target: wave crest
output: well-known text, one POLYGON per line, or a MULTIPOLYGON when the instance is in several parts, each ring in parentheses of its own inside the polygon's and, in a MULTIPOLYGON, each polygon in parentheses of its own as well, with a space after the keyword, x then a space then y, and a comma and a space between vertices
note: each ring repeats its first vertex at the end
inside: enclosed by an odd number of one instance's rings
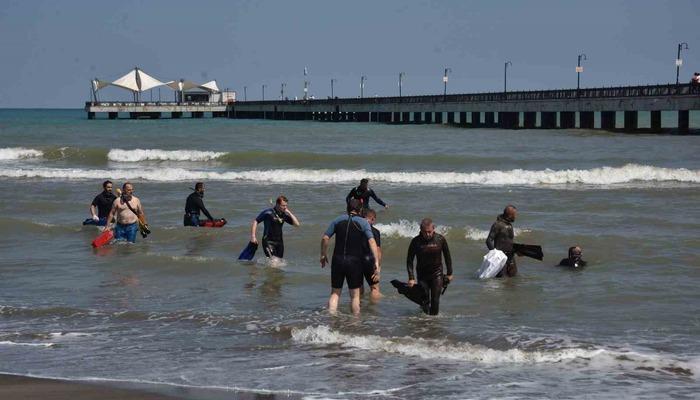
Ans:
MULTIPOLYGON (((379 230, 383 236, 390 237, 413 238, 419 234, 419 230, 420 222, 406 220, 401 218, 398 222, 392 222, 384 224, 378 223, 374 226, 379 230)), ((450 231, 451 227, 448 226, 436 225, 436 232, 445 235, 450 231)))
POLYGON ((171 150, 149 149, 133 149, 129 150, 121 149, 111 149, 107 155, 108 161, 123 162, 156 161, 193 161, 197 162, 210 161, 224 156, 228 153, 222 152, 187 150, 171 150))
POLYGON ((0 160, 15 160, 22 159, 39 158, 43 156, 43 152, 39 150, 19 147, 14 148, 0 148, 0 160))

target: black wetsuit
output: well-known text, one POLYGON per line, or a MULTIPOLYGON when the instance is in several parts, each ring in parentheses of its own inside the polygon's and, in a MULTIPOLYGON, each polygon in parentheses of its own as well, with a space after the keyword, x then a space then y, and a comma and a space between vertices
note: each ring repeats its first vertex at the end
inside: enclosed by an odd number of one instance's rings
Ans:
POLYGON ((110 212, 114 202, 116 195, 111 192, 103 191, 94 198, 91 205, 96 207, 98 212, 98 218, 102 219, 103 218, 106 220, 110 212))
POLYGON ((438 233, 434 233, 432 238, 427 240, 421 235, 414 237, 409 246, 407 258, 407 269, 410 280, 415 280, 414 273, 413 259, 417 258, 416 270, 419 284, 429 292, 430 302, 429 314, 433 315, 437 315, 439 311, 439 300, 443 286, 443 280, 446 279, 443 275, 443 268, 442 259, 444 255, 447 275, 452 275, 452 264, 450 252, 445 238, 438 233))
MULTIPOLYGON (((369 246, 368 242, 364 242, 365 248, 365 260, 363 272, 365 279, 370 286, 377 283, 372 280, 372 275, 375 273, 374 262, 375 261, 369 246)), ((374 239, 378 249, 381 248, 381 234, 379 230, 373 226, 370 225, 374 239)))
POLYGON ((510 277, 517 275, 517 266, 515 261, 513 247, 514 233, 512 223, 512 221, 504 215, 499 215, 496 221, 492 226, 486 240, 486 244, 489 250, 497 249, 503 251, 508 258, 506 265, 496 277, 501 277, 505 274, 510 277))
POLYGON ((347 281, 348 289, 356 289, 362 286, 363 273, 366 265, 366 255, 368 246, 368 241, 373 237, 369 223, 364 218, 353 214, 338 217, 333 221, 325 232, 325 236, 331 237, 335 235, 335 244, 332 258, 331 269, 331 286, 335 289, 342 289, 344 282, 347 281))
POLYGON ((186 200, 185 210, 185 214, 183 218, 183 222, 185 226, 199 226, 199 222, 200 212, 204 213, 210 221, 214 219, 208 211, 204 205, 203 200, 203 195, 195 191, 188 196, 186 200))
POLYGON ((585 267, 587 264, 586 260, 578 259, 579 260, 569 258, 563 258, 558 265, 559 266, 563 266, 577 268, 585 267))
POLYGON ((346 197, 346 204, 353 198, 358 200, 362 203, 362 208, 369 208, 369 199, 371 198, 375 200, 379 204, 384 207, 386 207, 386 203, 381 200, 375 193, 372 189, 362 190, 359 186, 354 188, 350 191, 346 197))
POLYGON ((282 228, 284 223, 295 224, 289 215, 290 214, 278 212, 276 208, 273 207, 262 211, 256 218, 257 223, 264 222, 264 230, 262 240, 263 249, 266 256, 269 257, 275 256, 276 257, 283 258, 284 254, 284 248, 282 228))

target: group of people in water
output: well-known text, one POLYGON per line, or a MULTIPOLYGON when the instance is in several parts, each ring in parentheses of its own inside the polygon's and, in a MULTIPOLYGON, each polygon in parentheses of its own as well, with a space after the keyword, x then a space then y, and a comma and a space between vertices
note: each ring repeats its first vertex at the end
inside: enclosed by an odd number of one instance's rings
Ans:
MULTIPOLYGON (((336 311, 343 287, 347 283, 351 300, 351 311, 356 314, 360 312, 360 299, 365 280, 369 286, 370 298, 376 300, 382 296, 379 290, 382 260, 380 231, 375 227, 377 212, 369 207, 370 198, 383 207, 389 208, 369 186, 369 180, 365 178, 346 195, 346 213, 335 218, 322 235, 320 249, 320 264, 323 269, 330 263, 331 275, 331 292, 327 307, 332 312, 336 311), (336 237, 333 252, 329 260, 330 239, 336 237)), ((435 225, 429 217, 420 221, 419 234, 411 240, 407 253, 406 265, 408 276, 406 284, 395 280, 391 283, 403 294, 420 305, 424 312, 433 315, 438 314, 440 298, 453 278, 452 260, 446 238, 435 231, 435 225)), ((134 243, 139 232, 145 237, 150 233, 141 201, 133 194, 133 185, 128 182, 124 183, 121 190, 115 190, 111 181, 107 180, 102 185, 103 191, 95 197, 90 206, 91 218, 86 219, 82 224, 103 226, 105 231, 112 230, 114 239, 134 243)), ((265 256, 284 258, 283 225, 301 226, 299 220, 288 207, 288 199, 283 195, 279 195, 274 206, 264 210, 251 222, 249 246, 258 247, 257 230, 259 224, 263 223, 262 248, 265 256)), ((501 250, 507 257, 507 261, 496 277, 511 277, 517 274, 516 255, 522 255, 514 241, 513 225, 517 216, 516 206, 508 205, 492 225, 486 240, 486 248, 501 250)), ((205 183, 197 182, 191 194, 187 197, 183 222, 185 226, 205 226, 205 221, 200 220, 202 213, 210 223, 215 221, 203 202, 205 183)), ((572 246, 560 265, 576 268, 585 266, 581 246, 572 246)))

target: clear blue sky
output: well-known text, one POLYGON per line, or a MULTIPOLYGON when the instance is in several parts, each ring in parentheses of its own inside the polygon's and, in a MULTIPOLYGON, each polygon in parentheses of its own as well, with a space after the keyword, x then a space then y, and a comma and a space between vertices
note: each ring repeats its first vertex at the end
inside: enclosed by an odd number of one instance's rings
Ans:
MULTIPOLYGON (((336 78, 335 95, 342 97, 358 97, 360 76, 367 75, 365 95, 397 95, 398 72, 405 72, 403 92, 409 94, 441 93, 443 68, 451 67, 448 92, 457 93, 502 90, 504 61, 510 60, 509 87, 515 90, 576 87, 575 65, 578 53, 586 53, 582 87, 675 82, 675 56, 678 42, 688 42, 690 49, 683 52, 682 82, 687 82, 694 71, 700 70, 700 2, 684 0, 664 1, 343 1, 29 1, 3 0, 0 9, 0 107, 81 107, 89 94, 89 80, 95 77, 112 81, 137 66, 163 81, 182 78, 202 82, 216 78, 220 87, 236 89, 242 98, 243 86, 248 86, 248 99, 260 99, 262 83, 267 85, 266 97, 279 96, 280 82, 287 82, 286 94, 302 96, 303 68, 308 65, 311 93, 320 98, 330 95, 330 78, 336 78)), ((108 89, 102 97, 126 97, 119 89, 108 89)), ((163 98, 172 98, 172 91, 162 89, 163 98)))

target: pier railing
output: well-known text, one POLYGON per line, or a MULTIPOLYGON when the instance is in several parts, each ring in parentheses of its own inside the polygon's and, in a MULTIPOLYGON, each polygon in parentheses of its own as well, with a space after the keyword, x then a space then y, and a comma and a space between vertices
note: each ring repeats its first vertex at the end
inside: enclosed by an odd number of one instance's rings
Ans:
POLYGON ((350 104, 440 103, 487 102, 518 101, 565 100, 588 99, 678 96, 700 95, 700 87, 689 84, 667 84, 663 85, 631 86, 575 89, 565 89, 534 91, 517 91, 465 94, 427 95, 392 97, 341 98, 294 100, 249 101, 244 103, 249 105, 264 104, 316 104, 320 105, 327 104, 339 105, 350 104))
POLYGON ((157 106, 222 106, 227 104, 223 102, 180 102, 168 101, 146 102, 134 102, 112 101, 99 101, 97 102, 92 101, 86 102, 86 106, 93 106, 97 107, 101 106, 106 107, 134 107, 157 106))

